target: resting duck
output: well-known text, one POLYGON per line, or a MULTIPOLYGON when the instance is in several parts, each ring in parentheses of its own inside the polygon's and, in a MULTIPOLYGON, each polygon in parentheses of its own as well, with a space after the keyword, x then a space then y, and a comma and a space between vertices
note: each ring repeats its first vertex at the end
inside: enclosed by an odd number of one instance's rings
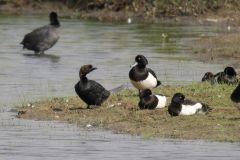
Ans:
POLYGON ((206 82, 205 81, 209 82, 214 76, 212 72, 206 72, 203 78, 202 77, 202 82, 206 82))
POLYGON ((232 67, 226 67, 224 70, 224 72, 220 72, 215 75, 214 76, 211 80, 211 84, 213 85, 218 83, 219 84, 226 84, 230 85, 239 83, 238 82, 238 79, 236 77, 237 74, 234 68, 232 67))
POLYGON ((190 100, 186 100, 184 95, 181 93, 176 93, 173 97, 171 101, 171 103, 168 108, 168 111, 171 116, 187 115, 202 114, 206 113, 211 110, 213 109, 209 107, 209 106, 203 103, 198 102, 190 100))
POLYGON ((156 94, 152 95, 152 93, 150 89, 146 89, 142 91, 141 92, 139 96, 140 97, 139 108, 142 109, 147 109, 162 108, 166 106, 166 101, 167 101, 166 97, 160 94, 156 94))

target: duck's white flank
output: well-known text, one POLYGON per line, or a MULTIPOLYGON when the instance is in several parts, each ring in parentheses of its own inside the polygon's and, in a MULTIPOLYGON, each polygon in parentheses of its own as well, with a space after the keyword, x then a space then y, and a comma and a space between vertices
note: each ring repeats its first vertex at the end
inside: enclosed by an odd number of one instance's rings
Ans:
POLYGON ((180 115, 193 115, 201 111, 202 107, 202 104, 201 103, 197 103, 194 105, 182 105, 182 109, 180 113, 180 115))
POLYGON ((240 110, 240 103, 237 103, 232 101, 233 105, 239 110, 240 110))
POLYGON ((138 89, 140 90, 149 89, 155 88, 157 85, 157 80, 149 71, 148 75, 147 79, 146 79, 142 81, 136 82, 130 79, 133 86, 138 89))
POLYGON ((166 105, 167 100, 165 96, 158 95, 154 95, 158 98, 158 104, 156 108, 164 108, 166 105))

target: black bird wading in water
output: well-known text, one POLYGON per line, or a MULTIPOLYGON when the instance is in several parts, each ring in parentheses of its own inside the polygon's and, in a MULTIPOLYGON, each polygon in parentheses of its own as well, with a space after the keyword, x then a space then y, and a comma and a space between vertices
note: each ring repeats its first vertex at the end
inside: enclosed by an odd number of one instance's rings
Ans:
POLYGON ((81 67, 79 72, 80 80, 75 86, 75 90, 78 96, 88 105, 86 109, 90 109, 89 105, 101 105, 110 95, 111 94, 119 92, 125 88, 125 86, 123 85, 109 91, 105 89, 102 85, 92 80, 87 80, 89 79, 85 76, 89 73, 97 68, 92 67, 92 65, 85 65, 81 67))
POLYGON ((50 48, 55 45, 59 38, 61 30, 60 24, 57 18, 57 14, 55 12, 51 12, 50 15, 50 22, 52 22, 48 25, 46 25, 36 29, 33 31, 25 35, 24 38, 20 44, 24 45, 23 46, 23 49, 28 48, 26 49, 31 50, 35 51, 35 54, 43 54, 45 50, 49 49, 50 48))

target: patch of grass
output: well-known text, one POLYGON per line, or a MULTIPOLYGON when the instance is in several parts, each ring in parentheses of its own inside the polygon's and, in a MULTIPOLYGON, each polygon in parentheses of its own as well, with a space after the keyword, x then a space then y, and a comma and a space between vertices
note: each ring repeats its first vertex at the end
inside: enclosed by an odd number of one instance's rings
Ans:
POLYGON ((240 38, 239 33, 234 33, 236 34, 230 34, 214 37, 210 37, 197 40, 190 42, 190 44, 188 45, 194 44, 195 47, 192 49, 193 53, 197 54, 201 61, 202 60, 207 61, 211 61, 222 62, 227 61, 227 63, 231 62, 229 63, 239 64, 240 52, 240 38))
POLYGON ((238 111, 231 103, 230 96, 236 86, 220 85, 212 86, 208 83, 193 83, 188 85, 168 86, 160 87, 153 90, 153 93, 161 93, 167 96, 167 105, 169 105, 172 97, 176 92, 180 92, 184 94, 186 98, 202 102, 207 104, 214 109, 207 115, 180 116, 176 117, 171 117, 168 113, 167 108, 148 110, 139 110, 138 105, 139 99, 137 95, 139 91, 133 90, 126 90, 110 96, 110 98, 100 107, 91 106, 92 109, 88 110, 86 109, 87 105, 78 97, 52 98, 32 103, 35 107, 22 106, 21 110, 26 111, 26 114, 19 115, 20 118, 44 120, 52 120, 56 118, 60 120, 74 123, 76 122, 85 126, 88 124, 106 129, 110 129, 116 133, 126 133, 134 135, 141 135, 142 137, 147 139, 151 137, 194 139, 202 139, 218 141, 223 141, 240 142, 240 115, 238 111), (58 108, 62 111, 53 111, 54 108, 58 108))

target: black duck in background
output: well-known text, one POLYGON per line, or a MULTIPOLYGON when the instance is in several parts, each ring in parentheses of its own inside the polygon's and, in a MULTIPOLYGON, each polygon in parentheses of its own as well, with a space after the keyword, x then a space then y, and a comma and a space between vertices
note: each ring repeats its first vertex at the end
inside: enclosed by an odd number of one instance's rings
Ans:
POLYGON ((211 108, 207 105, 206 104, 194 101, 185 99, 185 96, 181 93, 176 93, 173 97, 171 101, 171 103, 168 108, 168 111, 171 116, 188 115, 200 114, 204 114, 213 109, 211 108))
POLYGON ((123 85, 109 91, 105 89, 102 85, 92 80, 87 80, 89 79, 85 76, 89 73, 98 68, 93 68, 92 65, 85 65, 81 67, 79 72, 80 80, 75 86, 75 90, 78 96, 88 105, 86 109, 90 109, 89 105, 101 105, 110 95, 111 94, 119 92, 125 88, 125 86, 123 85))
POLYGON ((234 68, 232 67, 226 67, 224 70, 224 72, 220 72, 214 75, 215 76, 211 79, 211 83, 212 85, 219 84, 226 84, 231 85, 236 84, 238 83, 237 74, 234 68))
POLYGON ((212 72, 206 72, 203 78, 202 77, 202 82, 206 82, 207 80, 207 82, 211 81, 211 80, 214 76, 212 72))
POLYGON ((139 96, 140 99, 139 104, 139 108, 142 109, 149 109, 160 108, 164 108, 166 105, 167 100, 166 97, 160 94, 152 94, 152 93, 150 89, 146 89, 142 91, 141 92, 139 96))
POLYGON ((129 77, 131 82, 133 86, 139 90, 139 94, 140 94, 140 90, 148 89, 152 89, 155 88, 161 84, 162 83, 158 80, 156 75, 154 71, 153 72, 150 68, 146 68, 146 66, 148 63, 148 62, 145 56, 141 55, 137 55, 135 58, 135 64, 131 65, 131 67, 133 67, 129 72, 129 77))
POLYGON ((51 12, 50 15, 50 22, 52 22, 48 25, 46 25, 36 29, 33 31, 25 35, 24 38, 20 44, 23 44, 23 49, 27 48, 28 50, 32 50, 36 52, 34 53, 44 53, 44 51, 50 48, 55 45, 59 38, 61 30, 60 24, 57 18, 57 14, 55 12, 51 12))

